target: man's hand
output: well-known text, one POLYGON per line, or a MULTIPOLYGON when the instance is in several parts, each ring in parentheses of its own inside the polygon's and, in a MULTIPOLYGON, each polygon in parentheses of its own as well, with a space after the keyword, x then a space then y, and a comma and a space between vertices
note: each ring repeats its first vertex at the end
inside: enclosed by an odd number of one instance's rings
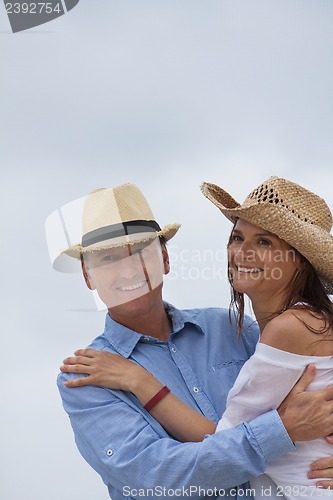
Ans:
POLYGON ((283 423, 292 441, 307 441, 328 436, 333 432, 333 384, 321 390, 312 392, 304 392, 312 381, 316 373, 316 369, 314 365, 310 363, 302 376, 279 407, 278 412, 283 423))
MULTIPOLYGON (((333 490, 333 456, 325 458, 316 461, 311 464, 311 469, 308 473, 308 478, 313 479, 328 478, 332 478, 332 480, 326 480, 318 481, 316 484, 317 487, 328 488, 333 490)), ((326 440, 333 444, 333 436, 329 436, 326 440)))

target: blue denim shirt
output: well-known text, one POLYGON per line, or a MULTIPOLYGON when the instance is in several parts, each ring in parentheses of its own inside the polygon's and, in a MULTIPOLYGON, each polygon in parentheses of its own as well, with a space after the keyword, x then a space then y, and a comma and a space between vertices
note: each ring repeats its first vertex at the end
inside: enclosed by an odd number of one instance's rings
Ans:
MULTIPOLYGON (((169 436, 159 423, 148 413, 131 393, 94 386, 67 388, 64 384, 65 380, 78 376, 74 374, 59 374, 58 385, 65 409, 69 416, 78 448, 85 460, 100 474, 113 500, 125 498, 164 498, 172 496, 195 498, 251 498, 251 491, 247 482, 251 476, 261 474, 265 469, 268 461, 295 449, 276 411, 272 411, 234 429, 223 431, 207 437, 200 443, 180 443, 169 436)), ((166 304, 173 323, 173 329, 168 342, 162 342, 152 337, 142 335, 115 322, 107 315, 104 333, 93 341, 90 347, 120 354, 145 367, 183 401, 216 423, 225 409, 226 397, 242 365, 254 351, 258 336, 258 329, 254 322, 247 317, 242 338, 238 341, 234 326, 229 323, 228 311, 217 308, 185 310, 180 311, 166 304)))

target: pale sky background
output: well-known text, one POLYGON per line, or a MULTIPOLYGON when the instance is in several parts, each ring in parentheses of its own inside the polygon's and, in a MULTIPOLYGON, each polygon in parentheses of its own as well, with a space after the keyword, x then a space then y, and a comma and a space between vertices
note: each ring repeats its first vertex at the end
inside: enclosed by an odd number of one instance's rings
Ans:
POLYGON ((225 265, 223 255, 230 224, 200 193, 199 186, 203 180, 214 182, 228 190, 239 201, 271 174, 298 182, 324 197, 332 208, 333 152, 333 0, 82 0, 71 12, 45 25, 13 35, 2 3, 0 7, 1 77, 1 215, 2 295, 1 331, 2 335, 1 448, 0 497, 4 500, 107 500, 107 490, 96 473, 84 462, 76 449, 69 422, 62 408, 55 382, 60 362, 76 348, 85 346, 103 330, 104 313, 98 311, 80 276, 57 273, 51 269, 44 234, 44 221, 52 211, 98 187, 112 187, 124 182, 136 182, 145 193, 160 225, 179 221, 183 227, 169 245, 174 271, 165 284, 165 298, 181 307, 228 305, 228 290, 220 271, 225 265))

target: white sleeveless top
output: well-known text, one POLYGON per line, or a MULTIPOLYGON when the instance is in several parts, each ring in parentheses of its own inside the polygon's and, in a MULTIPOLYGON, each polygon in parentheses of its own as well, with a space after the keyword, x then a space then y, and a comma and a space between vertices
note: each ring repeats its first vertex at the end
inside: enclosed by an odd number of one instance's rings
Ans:
MULTIPOLYGON (((248 422, 257 416, 278 407, 300 377, 308 364, 315 363, 317 370, 315 378, 307 390, 314 391, 325 387, 333 383, 333 356, 309 356, 299 355, 280 350, 267 345, 258 343, 254 354, 243 366, 227 398, 227 408, 218 424, 216 432, 236 426, 244 422, 248 422)), ((326 490, 314 487, 317 480, 308 479, 307 474, 311 463, 320 458, 333 455, 333 446, 329 444, 323 439, 318 439, 312 441, 296 443, 296 449, 292 452, 270 462, 265 472, 277 485, 276 498, 281 500, 284 494, 289 500, 299 500, 310 499, 317 496, 333 499, 333 490, 326 490)), ((252 487, 256 486, 257 491, 256 498, 262 498, 267 478, 263 477, 261 482, 260 476, 250 483, 252 487)))

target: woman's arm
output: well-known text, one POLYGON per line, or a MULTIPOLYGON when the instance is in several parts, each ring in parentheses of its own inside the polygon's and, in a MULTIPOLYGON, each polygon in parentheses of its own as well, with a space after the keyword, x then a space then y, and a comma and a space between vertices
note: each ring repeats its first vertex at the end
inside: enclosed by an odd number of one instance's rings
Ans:
MULTIPOLYGON (((93 385, 132 392, 138 399, 143 406, 149 401, 162 389, 163 385, 150 372, 122 356, 104 351, 97 351, 93 349, 84 349, 74 352, 75 356, 66 358, 60 368, 62 372, 81 373, 87 376, 69 381, 65 383, 67 387, 78 387, 86 385, 93 385)), ((216 425, 208 419, 184 403, 171 393, 169 393, 151 409, 150 413, 169 433, 179 441, 190 441, 195 442, 203 440, 205 435, 215 433, 216 425)))

